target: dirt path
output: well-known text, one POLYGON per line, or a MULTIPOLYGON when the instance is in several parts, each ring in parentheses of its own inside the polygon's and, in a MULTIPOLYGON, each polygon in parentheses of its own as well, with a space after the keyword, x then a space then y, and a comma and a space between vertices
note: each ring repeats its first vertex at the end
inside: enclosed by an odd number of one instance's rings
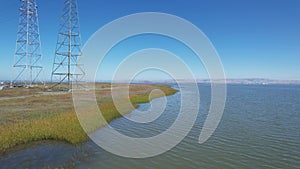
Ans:
POLYGON ((40 93, 29 95, 22 96, 6 97, 0 97, 0 101, 9 100, 17 99, 21 99, 37 96, 41 96, 52 95, 50 96, 57 95, 65 95, 70 93, 66 92, 40 92, 40 93))
MULTIPOLYGON (((35 94, 22 96, 6 97, 0 97, 0 101, 10 100, 17 99, 21 99, 37 96, 49 96, 62 95, 66 95, 70 93, 71 92, 40 92, 35 94)), ((97 91, 102 90, 110 90, 111 88, 96 88, 97 91)), ((126 88, 127 87, 121 86, 117 86, 112 88, 116 89, 126 88)))

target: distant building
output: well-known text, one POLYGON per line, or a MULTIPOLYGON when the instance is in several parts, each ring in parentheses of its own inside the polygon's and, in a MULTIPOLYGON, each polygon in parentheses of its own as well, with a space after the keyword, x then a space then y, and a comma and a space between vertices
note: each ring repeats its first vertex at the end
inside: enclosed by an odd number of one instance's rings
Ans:
POLYGON ((0 82, 0 90, 2 90, 7 87, 9 87, 4 83, 6 82, 0 82))

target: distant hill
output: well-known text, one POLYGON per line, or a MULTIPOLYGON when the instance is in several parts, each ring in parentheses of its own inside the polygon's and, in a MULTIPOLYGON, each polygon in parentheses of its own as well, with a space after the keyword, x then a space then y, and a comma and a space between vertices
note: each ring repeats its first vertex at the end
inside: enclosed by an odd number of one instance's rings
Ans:
MULTIPOLYGON (((272 79, 254 78, 246 78, 244 79, 226 79, 226 84, 259 84, 263 85, 274 84, 300 84, 300 80, 278 80, 272 79)), ((134 83, 176 83, 176 81, 171 79, 167 80, 156 80, 152 81, 146 80, 148 81, 139 80, 135 80, 134 83)), ((209 79, 197 79, 196 82, 199 83, 211 83, 211 80, 209 79)), ((190 83, 194 82, 193 80, 183 79, 179 79, 178 82, 185 83, 190 83)), ((224 83, 225 81, 221 79, 218 79, 214 81, 218 83, 224 83)))

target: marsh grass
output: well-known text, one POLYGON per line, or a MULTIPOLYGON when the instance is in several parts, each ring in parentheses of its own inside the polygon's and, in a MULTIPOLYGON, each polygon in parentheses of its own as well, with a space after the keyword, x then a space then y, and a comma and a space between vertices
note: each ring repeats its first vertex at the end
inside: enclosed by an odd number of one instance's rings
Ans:
MULTIPOLYGON (((87 140, 87 135, 81 126, 78 119, 73 107, 72 96, 70 92, 62 95, 49 95, 33 96, 26 98, 5 100, 0 102, 0 154, 18 145, 29 143, 34 141, 49 140, 58 140, 67 142, 73 144, 77 144, 87 140)), ((130 86, 130 97, 133 107, 126 104, 120 105, 122 109, 122 113, 118 111, 113 103, 110 93, 110 90, 96 90, 98 106, 104 116, 105 120, 109 122, 116 118, 120 117, 124 114, 130 112, 140 104, 148 102, 154 98, 175 94, 178 91, 166 85, 153 85, 139 84, 130 86), (150 98, 149 95, 153 89, 158 89, 164 92, 164 95, 155 95, 150 98)), ((100 122, 101 119, 95 118, 97 116, 96 112, 89 111, 87 107, 86 112, 83 116, 87 124, 86 128, 89 133, 107 124, 105 122, 100 122)), ((111 87, 111 84, 98 84, 99 89, 104 88, 111 87)), ((8 93, 8 91, 0 91, 0 97, 7 97, 8 93)), ((25 93, 19 89, 16 92, 9 95, 14 96, 19 96, 20 93, 25 93)), ((114 85, 118 87, 123 85, 114 85)), ((30 94, 35 92, 29 91, 30 94)), ((29 94, 27 90, 25 94, 29 94)))

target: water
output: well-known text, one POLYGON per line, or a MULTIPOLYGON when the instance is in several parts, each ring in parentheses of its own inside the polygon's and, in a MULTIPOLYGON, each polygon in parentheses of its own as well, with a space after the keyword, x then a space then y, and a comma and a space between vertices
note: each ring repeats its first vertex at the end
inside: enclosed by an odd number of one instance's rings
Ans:
MULTIPOLYGON (((20 150, 0 158, 0 168, 41 168, 47 166, 54 167, 61 166, 66 163, 67 167, 74 168, 120 168, 124 169, 143 168, 176 168, 247 168, 300 168, 300 86, 294 85, 228 85, 228 94, 227 101, 223 117, 217 129, 211 138, 203 144, 198 144, 198 138, 210 104, 210 85, 200 84, 201 101, 200 112, 193 128, 186 138, 177 146, 164 154, 155 157, 144 159, 132 159, 115 156, 96 146, 93 142, 89 141, 76 147, 61 143, 44 143, 20 150)), ((153 122, 146 125, 140 125, 130 122, 124 118, 120 118, 113 121, 111 125, 119 131, 130 136, 139 137, 147 137, 156 135, 168 128, 176 119, 179 107, 180 93, 168 97, 168 105, 166 110, 161 117, 153 122)), ((149 108, 149 104, 143 104, 138 108, 142 110, 149 108)), ((138 113, 132 113, 127 116, 138 116, 138 113)))

